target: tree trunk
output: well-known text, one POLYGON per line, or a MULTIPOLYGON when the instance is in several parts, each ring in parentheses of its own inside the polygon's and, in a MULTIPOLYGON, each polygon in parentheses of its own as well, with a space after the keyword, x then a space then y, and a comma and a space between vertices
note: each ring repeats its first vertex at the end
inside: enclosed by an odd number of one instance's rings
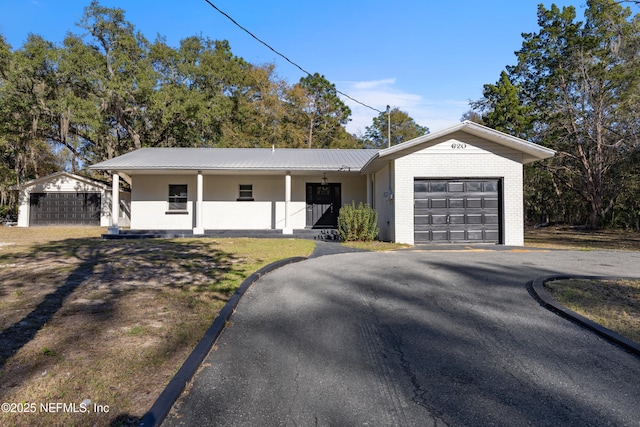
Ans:
POLYGON ((589 228, 595 230, 600 228, 600 221, 602 210, 602 197, 598 194, 591 194, 590 206, 591 210, 587 224, 589 228))

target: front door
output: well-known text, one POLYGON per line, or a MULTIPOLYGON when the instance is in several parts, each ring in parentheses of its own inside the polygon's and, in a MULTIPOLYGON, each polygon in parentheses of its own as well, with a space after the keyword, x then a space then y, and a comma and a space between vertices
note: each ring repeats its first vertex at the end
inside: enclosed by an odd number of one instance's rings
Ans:
POLYGON ((307 206, 306 213, 306 226, 309 228, 337 228, 337 220, 341 204, 341 183, 331 183, 324 185, 317 183, 306 183, 306 202, 307 206))

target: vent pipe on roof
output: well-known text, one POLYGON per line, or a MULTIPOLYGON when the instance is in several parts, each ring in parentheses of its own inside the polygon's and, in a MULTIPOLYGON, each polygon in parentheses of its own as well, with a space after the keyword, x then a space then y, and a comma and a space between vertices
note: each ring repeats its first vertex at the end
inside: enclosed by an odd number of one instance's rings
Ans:
POLYGON ((275 152, 275 145, 272 144, 272 152, 275 152))

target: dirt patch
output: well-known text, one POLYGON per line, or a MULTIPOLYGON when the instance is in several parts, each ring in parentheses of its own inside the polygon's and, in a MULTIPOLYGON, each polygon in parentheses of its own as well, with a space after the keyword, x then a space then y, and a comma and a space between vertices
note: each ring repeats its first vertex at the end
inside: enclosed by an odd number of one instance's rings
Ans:
POLYGON ((280 239, 253 241, 246 239, 222 240, 196 239, 119 241, 103 241, 96 239, 68 239, 29 246, 18 242, 14 252, 0 251, 0 395, 2 402, 36 403, 36 412, 0 413, 0 425, 107 425, 114 422, 123 425, 134 423, 146 412, 210 325, 221 308, 246 276, 261 266, 286 256, 307 255, 313 250, 313 242, 280 239), (81 402, 88 400, 109 412, 82 412, 81 402), (47 412, 50 404, 66 404, 63 411, 47 412))

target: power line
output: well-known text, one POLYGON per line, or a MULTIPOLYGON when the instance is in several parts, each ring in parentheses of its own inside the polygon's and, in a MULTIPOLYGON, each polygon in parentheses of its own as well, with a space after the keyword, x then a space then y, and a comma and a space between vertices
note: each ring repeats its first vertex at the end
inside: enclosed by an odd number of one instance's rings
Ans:
MULTIPOLYGON (((205 0, 209 5, 232 22, 235 25, 244 31, 248 34, 253 38, 273 52, 284 59, 307 75, 312 76, 312 73, 306 70, 283 54, 281 53, 259 38, 246 28, 244 27, 226 13, 220 9, 209 0, 205 0)), ((364 103, 352 97, 347 94, 336 89, 337 93, 363 106, 379 113, 384 113, 384 111, 379 110, 364 103)))

